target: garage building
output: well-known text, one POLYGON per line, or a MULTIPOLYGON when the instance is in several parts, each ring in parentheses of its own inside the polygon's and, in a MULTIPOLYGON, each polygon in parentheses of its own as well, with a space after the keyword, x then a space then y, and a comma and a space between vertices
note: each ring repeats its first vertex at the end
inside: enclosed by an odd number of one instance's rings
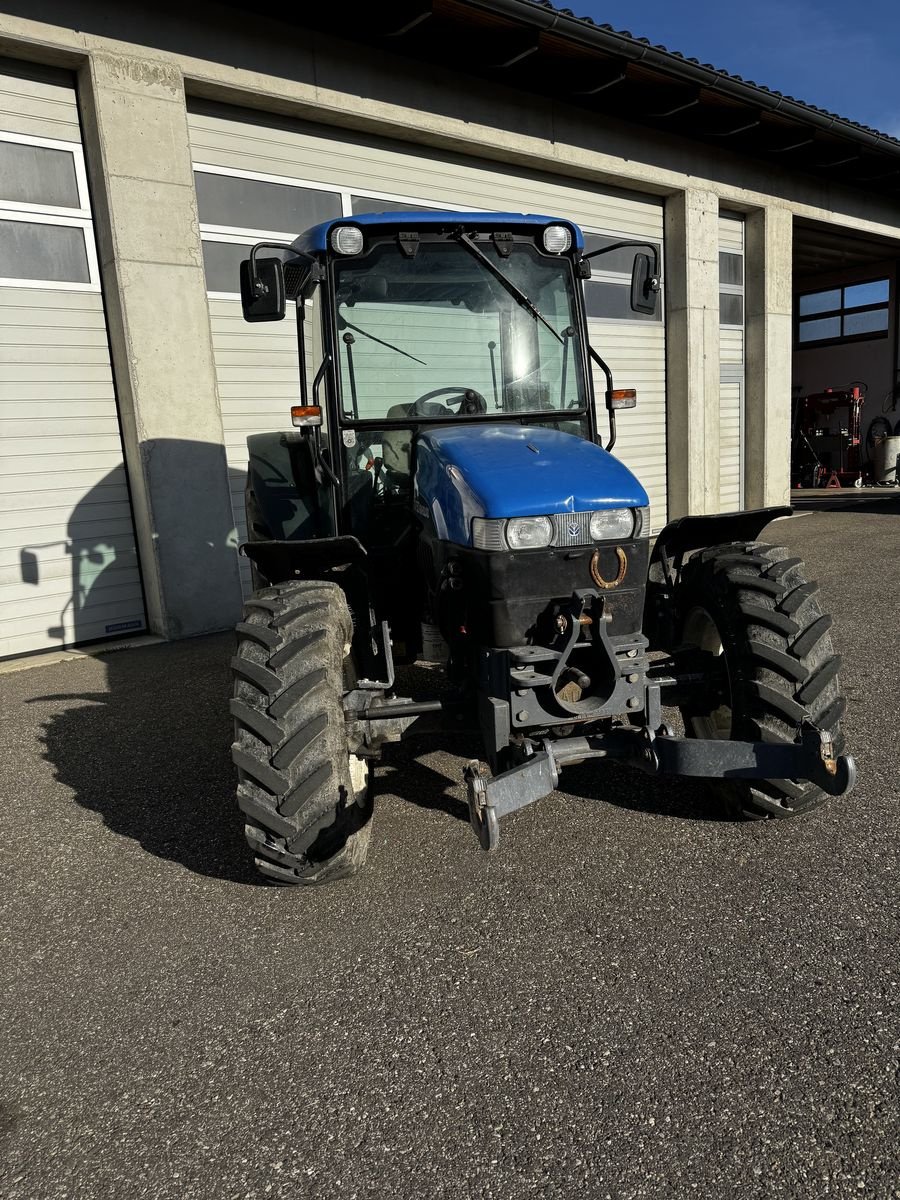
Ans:
POLYGON ((656 243, 664 263, 663 304, 652 319, 629 310, 629 254, 604 258, 585 287, 592 340, 614 369, 619 385, 638 388, 639 407, 620 416, 618 452, 646 484, 655 528, 680 515, 784 503, 789 495, 791 396, 864 379, 870 390, 865 422, 896 407, 898 368, 895 265, 900 249, 900 142, 534 0, 390 0, 333 16, 279 4, 132 5, 119 11, 91 0, 4 0, 0 28, 0 657, 150 632, 173 639, 230 626, 249 580, 236 548, 245 535, 243 496, 247 433, 284 428, 299 383, 293 325, 245 325, 237 294, 237 264, 256 240, 288 241, 317 220, 373 210, 447 208, 542 212, 575 219, 593 248, 627 237, 656 243))

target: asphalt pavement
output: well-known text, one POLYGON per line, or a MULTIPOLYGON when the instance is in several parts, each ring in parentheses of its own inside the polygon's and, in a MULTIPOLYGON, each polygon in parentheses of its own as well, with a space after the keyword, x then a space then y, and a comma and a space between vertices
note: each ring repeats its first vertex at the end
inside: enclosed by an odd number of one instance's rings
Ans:
POLYGON ((465 819, 462 767, 474 744, 409 743, 379 769, 373 846, 363 875, 320 891, 261 887, 249 871, 232 796, 226 635, 86 658, 0 676, 0 984, 0 1194, 7 1200, 266 1200, 570 1197, 631 1198, 900 1197, 900 931, 897 713, 900 706, 900 503, 888 500, 842 512, 817 512, 774 525, 768 535, 803 554, 833 614, 860 780, 855 794, 797 822, 739 824, 722 819, 703 784, 658 781, 610 766, 570 768, 558 794, 504 821, 499 852, 482 854, 465 819))

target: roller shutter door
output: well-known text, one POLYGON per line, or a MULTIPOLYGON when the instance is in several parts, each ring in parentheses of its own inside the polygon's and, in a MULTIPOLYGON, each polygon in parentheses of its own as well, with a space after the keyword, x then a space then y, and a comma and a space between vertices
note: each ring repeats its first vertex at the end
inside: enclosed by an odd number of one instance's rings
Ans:
MULTIPOLYGON (((627 237, 651 239, 662 248, 664 208, 656 198, 597 189, 580 182, 533 176, 499 164, 445 155, 439 152, 198 102, 190 106, 189 119, 210 300, 213 339, 238 538, 244 537, 243 476, 246 466, 245 436, 252 431, 284 429, 297 384, 293 322, 253 327, 244 324, 236 294, 237 264, 249 245, 265 236, 287 241, 315 221, 372 209, 429 207, 545 213, 569 217, 581 225, 592 245, 627 237)), ((592 342, 613 368, 618 385, 638 388, 639 408, 620 414, 617 452, 636 473, 650 492, 654 526, 663 525, 666 515, 665 326, 662 314, 655 320, 635 319, 627 304, 630 257, 619 255, 605 259, 586 288, 592 342)), ((597 390, 601 396, 605 385, 598 373, 597 390)), ((600 410, 600 428, 605 431, 605 411, 600 410)))
POLYGON ((744 357, 744 225, 741 216, 722 213, 719 218, 720 288, 720 512, 741 510, 744 505, 743 495, 744 357))
POLYGON ((145 628, 145 616, 82 153, 75 93, 69 76, 28 71, 0 61, 0 657, 86 642, 145 628))

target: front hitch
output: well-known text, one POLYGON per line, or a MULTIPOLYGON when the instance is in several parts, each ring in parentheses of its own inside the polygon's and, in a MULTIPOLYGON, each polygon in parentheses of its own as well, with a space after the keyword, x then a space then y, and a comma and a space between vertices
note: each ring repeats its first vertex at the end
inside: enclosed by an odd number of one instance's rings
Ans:
POLYGON ((614 758, 650 774, 719 779, 783 779, 808 780, 832 797, 847 795, 855 786, 857 771, 852 755, 836 755, 832 734, 805 721, 793 743, 750 742, 677 738, 665 727, 655 736, 649 728, 618 727, 606 733, 542 742, 542 749, 511 769, 489 779, 478 762, 468 763, 464 776, 467 783, 470 821, 483 849, 492 850, 499 845, 499 819, 554 792, 563 766, 593 758, 614 758))

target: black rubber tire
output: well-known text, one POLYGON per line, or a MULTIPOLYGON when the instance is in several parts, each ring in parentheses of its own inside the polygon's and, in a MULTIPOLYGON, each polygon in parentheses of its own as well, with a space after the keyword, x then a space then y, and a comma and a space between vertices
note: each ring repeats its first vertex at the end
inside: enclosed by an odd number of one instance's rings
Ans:
MULTIPOLYGON (((787 549, 760 543, 737 543, 709 547, 686 562, 675 598, 682 633, 692 610, 703 609, 716 626, 725 658, 731 694, 731 738, 793 743, 803 719, 833 733, 837 753, 845 747, 840 724, 846 705, 839 688, 840 657, 834 654, 830 633, 831 617, 822 613, 818 598, 818 583, 806 580, 801 559, 791 556, 787 549)), ((716 789, 736 814, 749 818, 788 818, 811 811, 823 803, 827 795, 807 781, 771 780, 763 781, 716 781, 716 789)), ((683 712, 687 733, 697 735, 691 714, 683 712)))
POLYGON ((352 635, 351 618, 343 591, 333 583, 296 581, 261 588, 246 603, 242 621, 237 625, 238 649, 232 661, 235 688, 230 710, 236 721, 232 756, 239 773, 238 805, 245 818, 245 832, 259 871, 269 880, 284 884, 321 884, 355 874, 365 862, 371 830, 372 803, 366 764, 349 753, 342 702, 343 684, 352 635))

